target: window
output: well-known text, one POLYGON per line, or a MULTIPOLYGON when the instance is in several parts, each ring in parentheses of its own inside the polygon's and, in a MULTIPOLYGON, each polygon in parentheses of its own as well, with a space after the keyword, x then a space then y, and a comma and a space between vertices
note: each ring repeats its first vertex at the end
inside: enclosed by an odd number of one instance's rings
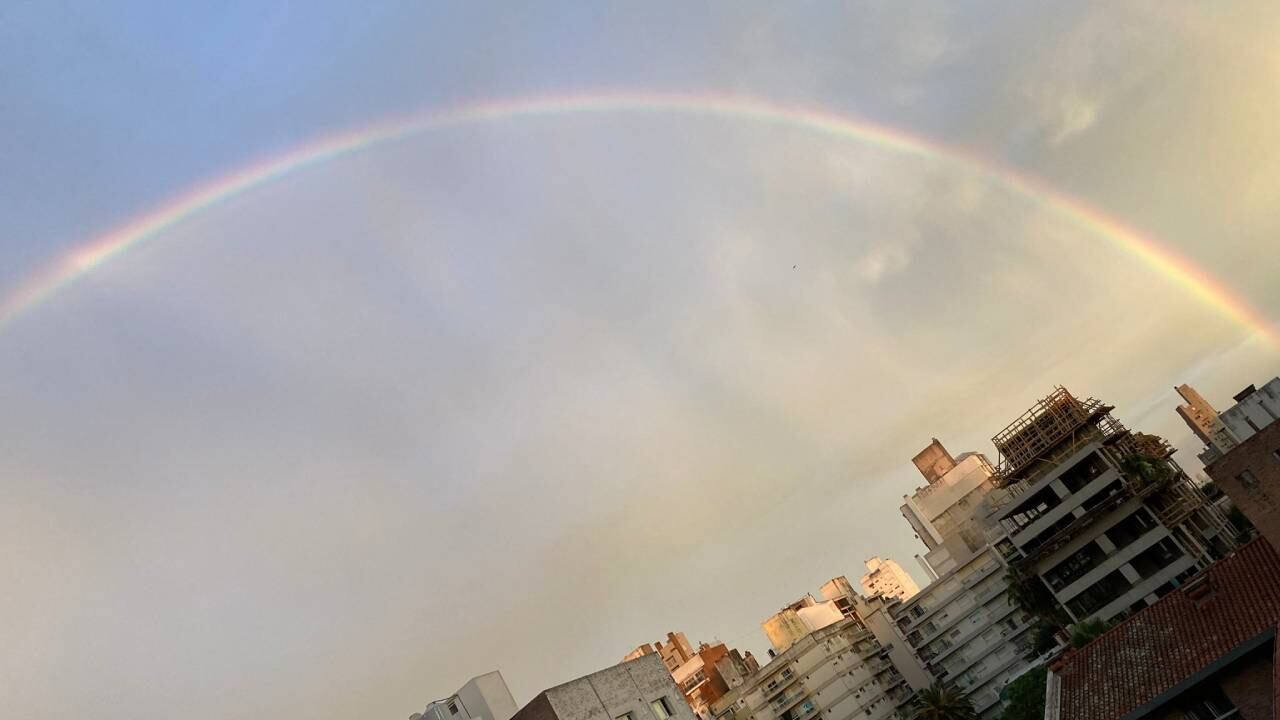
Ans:
POLYGON ((448 706, 449 711, 451 715, 458 715, 459 711, 457 704, 454 702, 450 702, 448 706))
POLYGON ((634 714, 631 712, 627 712, 623 714, 615 717, 615 720, 634 720, 634 714))
POLYGON ((1245 470, 1235 477, 1241 484, 1243 487, 1251 489, 1256 487, 1258 484, 1256 477, 1250 470, 1245 470))
POLYGON ((652 701, 651 706, 658 720, 667 720, 671 717, 673 713, 670 705, 667 701, 665 697, 652 701))

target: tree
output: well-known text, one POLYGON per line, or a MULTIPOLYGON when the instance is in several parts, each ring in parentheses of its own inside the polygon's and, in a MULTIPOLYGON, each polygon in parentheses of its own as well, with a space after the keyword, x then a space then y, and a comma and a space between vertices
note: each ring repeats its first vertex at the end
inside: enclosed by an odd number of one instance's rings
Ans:
POLYGON ((1143 455, 1135 453, 1124 457, 1121 462, 1121 469, 1131 478, 1137 481, 1139 485, 1147 485, 1165 480, 1172 474, 1172 469, 1165 462, 1143 455))
POLYGON ((1080 648, 1092 641, 1100 635, 1110 628, 1110 623, 1096 619, 1087 619, 1073 626, 1070 631, 1070 640, 1072 648, 1080 648))
POLYGON ((915 701, 917 720, 977 720, 977 714, 973 705, 965 693, 950 685, 936 683, 930 687, 920 691, 915 701))
POLYGON ((1047 669, 1042 666, 1027 671, 1008 685, 1001 694, 1007 704, 999 720, 1041 720, 1044 716, 1045 710, 1047 669))
POLYGON ((1031 630, 1031 643, 1024 656, 1026 660, 1033 661, 1059 645, 1058 633, 1062 630, 1057 623, 1038 618, 1031 630))

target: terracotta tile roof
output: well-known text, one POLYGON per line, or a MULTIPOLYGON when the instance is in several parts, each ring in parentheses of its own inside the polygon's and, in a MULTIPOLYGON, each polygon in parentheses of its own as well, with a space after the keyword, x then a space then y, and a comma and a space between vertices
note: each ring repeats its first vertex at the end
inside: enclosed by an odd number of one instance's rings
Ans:
POLYGON ((1183 680, 1204 669, 1239 646, 1280 625, 1280 554, 1261 538, 1250 543, 1205 570, 1151 606, 1126 619, 1088 645, 1062 658, 1053 670, 1061 679, 1060 720, 1117 720, 1151 702, 1183 680))

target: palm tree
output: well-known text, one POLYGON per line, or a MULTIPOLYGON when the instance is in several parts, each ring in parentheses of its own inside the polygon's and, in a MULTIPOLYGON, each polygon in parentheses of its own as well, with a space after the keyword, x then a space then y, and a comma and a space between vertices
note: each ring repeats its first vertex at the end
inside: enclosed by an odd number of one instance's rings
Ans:
POLYGON ((920 691, 915 701, 916 713, 915 720, 977 720, 977 714, 972 703, 965 694, 953 686, 936 683, 930 687, 920 691))

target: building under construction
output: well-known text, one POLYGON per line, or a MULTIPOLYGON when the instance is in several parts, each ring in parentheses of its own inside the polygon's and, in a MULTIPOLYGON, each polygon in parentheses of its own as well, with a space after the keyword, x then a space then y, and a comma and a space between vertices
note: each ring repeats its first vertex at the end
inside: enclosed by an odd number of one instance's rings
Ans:
POLYGON ((1129 431, 1110 414, 1114 408, 1095 399, 1080 400, 1060 386, 992 438, 1000 458, 993 481, 998 489, 990 495, 989 508, 999 526, 997 548, 1028 581, 1040 580, 1075 623, 1090 618, 1108 620, 1147 605, 1234 547, 1234 530, 1172 458, 1173 448, 1159 437, 1129 431))

